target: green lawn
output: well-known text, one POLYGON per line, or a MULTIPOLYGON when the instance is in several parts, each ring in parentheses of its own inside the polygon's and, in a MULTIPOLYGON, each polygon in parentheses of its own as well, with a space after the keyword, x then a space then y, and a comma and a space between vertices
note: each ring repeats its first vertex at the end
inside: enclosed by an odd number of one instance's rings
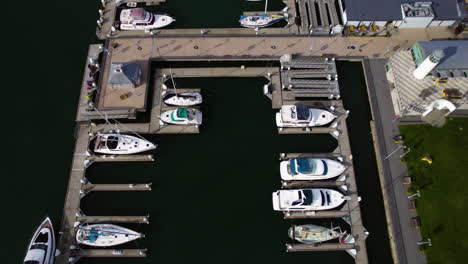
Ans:
POLYGON ((429 263, 445 264, 456 263, 467 263, 468 249, 468 118, 449 118, 445 126, 441 128, 432 127, 428 125, 412 125, 400 127, 401 134, 405 136, 404 143, 412 149, 405 157, 409 172, 414 181, 412 187, 421 191, 421 196, 417 201, 417 212, 421 219, 421 230, 424 238, 431 238, 433 246, 426 249, 427 258, 429 263), (430 165, 419 159, 427 152, 432 156, 434 162, 430 165))

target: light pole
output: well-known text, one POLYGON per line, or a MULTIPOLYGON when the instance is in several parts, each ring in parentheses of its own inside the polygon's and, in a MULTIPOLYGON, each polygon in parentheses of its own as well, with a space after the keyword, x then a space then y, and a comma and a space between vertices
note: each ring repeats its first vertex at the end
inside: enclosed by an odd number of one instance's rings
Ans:
POLYGON ((399 150, 405 146, 401 145, 399 147, 393 151, 388 155, 383 159, 386 160, 387 159, 399 150))
POLYGON ((429 237, 425 242, 424 240, 422 241, 417 242, 417 245, 420 246, 425 245, 432 246, 431 240, 429 237))
POLYGON ((403 158, 406 154, 410 152, 411 148, 408 147, 408 148, 405 146, 404 145, 405 150, 407 148, 407 151, 399 156, 401 157, 399 158, 403 158))
POLYGON ((412 194, 408 196, 408 200, 409 198, 410 200, 415 197, 417 196, 418 197, 422 196, 421 195, 419 189, 417 192, 412 194))

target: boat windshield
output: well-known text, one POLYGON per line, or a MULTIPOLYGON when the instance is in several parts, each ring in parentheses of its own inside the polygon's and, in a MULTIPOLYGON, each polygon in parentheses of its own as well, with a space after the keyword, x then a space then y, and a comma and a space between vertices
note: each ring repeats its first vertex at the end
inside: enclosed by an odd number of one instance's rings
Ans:
POLYGON ((298 194, 299 199, 293 202, 292 203, 293 206, 302 205, 308 205, 312 204, 313 197, 312 192, 311 190, 300 190, 299 189, 298 194))
POLYGON ((312 159, 308 159, 301 158, 297 159, 294 159, 290 161, 291 172, 294 174, 302 173, 303 174, 311 174, 315 173, 317 167, 316 164, 316 160, 312 159))
POLYGON ((180 118, 188 118, 188 110, 185 108, 178 108, 177 111, 177 116, 180 118))
POLYGON ((113 136, 109 136, 106 141, 106 145, 108 148, 109 149, 116 149, 118 145, 119 139, 118 137, 113 136))
POLYGON ((308 120, 310 116, 310 111, 308 107, 303 105, 298 105, 296 106, 297 116, 298 120, 308 120))

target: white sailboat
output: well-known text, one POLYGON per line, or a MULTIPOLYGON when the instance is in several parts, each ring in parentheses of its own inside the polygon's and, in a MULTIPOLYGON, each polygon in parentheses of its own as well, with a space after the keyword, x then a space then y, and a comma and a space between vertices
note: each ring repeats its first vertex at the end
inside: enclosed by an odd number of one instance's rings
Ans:
POLYGON ((161 114, 161 120, 165 123, 177 125, 201 125, 202 123, 202 113, 198 109, 188 108, 176 108, 178 109, 170 110, 166 111, 161 114))
POLYGON ((167 26, 176 20, 168 15, 162 14, 155 14, 147 11, 142 8, 132 8, 130 9, 123 9, 120 14, 120 30, 148 30, 160 28, 167 26))
POLYGON ((345 199, 344 195, 341 193, 332 189, 322 188, 314 188, 310 189, 297 189, 279 190, 272 193, 273 209, 277 211, 303 211, 312 210, 316 211, 321 210, 327 210, 335 208, 344 203, 345 199))
POLYGON ((96 139, 95 143, 94 152, 98 153, 107 154, 133 154, 142 152, 154 149, 158 146, 144 139, 128 135, 121 134, 105 133, 107 134, 98 133, 96 139))
POLYGON ((280 162, 280 170, 281 178, 286 181, 297 180, 323 180, 332 178, 336 177, 340 175, 345 171, 346 167, 341 162, 334 160, 330 159, 318 158, 299 158, 295 159, 291 159, 284 161, 280 162))
POLYGON ((182 93, 178 94, 177 90, 173 77, 172 72, 170 69, 170 73, 173 86, 174 92, 164 92, 163 95, 163 100, 165 104, 175 106, 182 106, 182 107, 198 105, 202 103, 202 96, 199 92, 182 93))
POLYGON ((313 108, 303 105, 283 105, 280 110, 276 115, 276 122, 278 127, 309 127, 322 126, 327 124, 333 121, 337 117, 330 112, 326 110, 313 108))
POLYGON ((249 28, 260 28, 267 27, 286 18, 286 16, 282 15, 273 15, 267 14, 267 10, 268 0, 266 0, 265 5, 265 9, 264 14, 258 15, 246 15, 248 16, 241 15, 240 18, 239 23, 240 21, 241 26, 249 28))
POLYGON ((55 241, 55 236, 51 220, 47 217, 38 228, 33 236, 29 245, 28 250, 26 256, 24 260, 24 264, 53 264, 55 259, 55 250, 56 246, 55 241))
POLYGON ((288 234, 291 239, 296 240, 302 243, 308 244, 312 244, 324 242, 335 239, 341 237, 342 233, 339 227, 332 228, 328 228, 310 224, 305 225, 294 225, 288 230, 288 234))
POLYGON ((97 247, 105 247, 114 246, 122 244, 144 237, 144 235, 137 232, 120 226, 109 224, 95 224, 93 225, 87 225, 79 227, 76 234, 76 241, 81 244, 97 247))

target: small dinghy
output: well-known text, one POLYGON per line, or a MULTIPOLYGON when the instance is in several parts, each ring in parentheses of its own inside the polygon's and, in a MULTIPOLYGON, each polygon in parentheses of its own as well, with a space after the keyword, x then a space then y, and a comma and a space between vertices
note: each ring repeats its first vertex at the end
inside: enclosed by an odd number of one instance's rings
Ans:
POLYGON ((302 105, 283 105, 280 111, 276 115, 276 122, 278 127, 309 127, 322 126, 327 124, 333 121, 336 117, 335 115, 328 111, 321 109, 317 109, 302 105))
POLYGON ((123 9, 120 14, 120 30, 148 30, 160 28, 167 26, 176 20, 171 17, 164 14, 155 14, 147 11, 142 8, 132 8, 130 9, 123 9))
POLYGON ((176 108, 178 109, 170 110, 166 111, 161 114, 161 121, 165 122, 166 123, 177 125, 201 125, 202 121, 202 114, 200 110, 189 108, 176 108))
MULTIPOLYGON (((353 235, 351 234, 349 234, 345 236, 341 236, 339 242, 342 243, 348 243, 352 244, 355 243, 355 239, 353 235)), ((346 252, 354 258, 356 258, 357 252, 357 250, 355 249, 347 249, 346 252)))
POLYGON ((146 140, 132 136, 128 135, 118 134, 104 134, 98 133, 95 144, 94 152, 98 153, 107 154, 131 154, 138 153, 154 149, 156 148, 156 145, 146 140))
POLYGON ((335 160, 330 159, 310 158, 299 158, 283 161, 280 164, 280 170, 281 178, 286 181, 297 180, 323 180, 332 178, 336 177, 340 175, 345 171, 346 167, 342 163, 335 160))
POLYGON ((53 264, 55 259, 55 237, 53 227, 50 219, 46 218, 39 227, 36 231, 32 238, 30 243, 28 249, 26 256, 24 260, 24 264, 53 264))
POLYGON ((338 227, 332 229, 315 225, 309 224, 307 225, 293 225, 288 231, 289 237, 294 240, 307 244, 311 244, 323 242, 335 239, 340 237, 342 233, 340 232, 338 227))
POLYGON ((276 23, 284 19, 286 19, 286 17, 281 15, 276 15, 263 14, 259 15, 251 15, 243 16, 245 15, 240 16, 240 20, 239 21, 241 25, 241 26, 249 28, 260 28, 267 27, 276 23))
POLYGON ((120 226, 109 224, 95 224, 93 225, 87 225, 79 227, 76 236, 76 241, 81 244, 97 247, 105 247, 114 246, 122 244, 144 237, 144 235, 129 229, 120 226))
POLYGON ((194 93, 179 93, 181 94, 174 93, 170 93, 166 94, 163 98, 164 103, 168 105, 175 106, 191 106, 198 105, 202 103, 202 96, 201 94, 197 92, 192 92, 194 93))
POLYGON ((332 189, 322 188, 314 188, 310 189, 297 189, 279 190, 272 193, 273 207, 275 211, 306 211, 311 210, 315 211, 320 210, 327 210, 335 208, 344 203, 345 199, 344 195, 341 193, 332 189))

